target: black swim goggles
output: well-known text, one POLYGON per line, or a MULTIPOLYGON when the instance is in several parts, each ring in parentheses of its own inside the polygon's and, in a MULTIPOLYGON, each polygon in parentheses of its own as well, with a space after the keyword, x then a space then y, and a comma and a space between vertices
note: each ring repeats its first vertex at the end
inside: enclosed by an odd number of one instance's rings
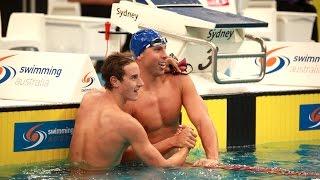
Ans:
POLYGON ((157 46, 166 45, 167 41, 168 42, 166 38, 164 37, 160 37, 162 38, 157 38, 151 41, 146 47, 146 48, 153 47, 157 46))

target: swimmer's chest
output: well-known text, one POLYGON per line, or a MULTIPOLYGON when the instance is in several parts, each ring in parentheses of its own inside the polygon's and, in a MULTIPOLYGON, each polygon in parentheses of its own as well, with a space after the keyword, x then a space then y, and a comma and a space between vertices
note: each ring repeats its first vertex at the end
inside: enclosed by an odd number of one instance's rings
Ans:
POLYGON ((180 91, 171 87, 168 87, 158 91, 144 91, 142 96, 137 101, 134 108, 136 113, 134 113, 136 117, 145 128, 147 130, 151 131, 158 128, 166 126, 176 125, 177 121, 180 117, 181 105, 182 104, 181 95, 180 91))

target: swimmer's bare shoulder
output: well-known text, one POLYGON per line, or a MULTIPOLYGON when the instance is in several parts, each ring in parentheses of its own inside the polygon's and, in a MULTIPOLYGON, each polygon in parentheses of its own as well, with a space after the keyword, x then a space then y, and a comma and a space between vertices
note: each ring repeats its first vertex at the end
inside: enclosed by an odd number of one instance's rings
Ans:
POLYGON ((80 103, 85 104, 95 102, 97 99, 102 97, 106 91, 105 89, 94 89, 89 91, 85 94, 84 95, 82 99, 82 102, 80 103))
POLYGON ((120 130, 123 136, 124 135, 126 137, 134 135, 137 131, 144 131, 144 130, 142 126, 138 121, 138 120, 133 117, 129 114, 125 112, 122 112, 117 114, 119 122, 121 122, 121 126, 120 130))
POLYGON ((174 74, 168 73, 163 76, 164 80, 163 78, 164 81, 168 81, 172 84, 174 84, 180 87, 181 89, 183 86, 183 84, 187 84, 192 83, 192 80, 190 76, 189 75, 181 74, 174 74))

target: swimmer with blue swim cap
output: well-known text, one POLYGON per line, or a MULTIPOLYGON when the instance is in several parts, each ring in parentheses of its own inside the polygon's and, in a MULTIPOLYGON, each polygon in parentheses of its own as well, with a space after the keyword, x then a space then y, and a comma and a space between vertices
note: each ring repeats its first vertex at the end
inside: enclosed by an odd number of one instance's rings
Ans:
MULTIPOLYGON (((156 31, 152 29, 141 29, 132 35, 130 45, 130 49, 139 67, 141 75, 144 85, 137 101, 129 101, 124 109, 139 121, 146 131, 149 139, 153 144, 161 153, 164 157, 168 158, 181 147, 191 148, 195 147, 197 135, 191 127, 179 125, 179 121, 181 116, 181 109, 184 107, 189 118, 198 131, 206 154, 206 158, 196 161, 193 165, 210 167, 218 163, 219 154, 218 153, 218 145, 217 134, 208 112, 207 108, 200 96, 199 96, 191 79, 188 75, 184 75, 167 73, 168 62, 172 61, 178 64, 174 58, 167 55, 167 40, 156 31)), ((122 162, 134 161, 139 159, 132 148, 128 148, 123 155, 122 162)))

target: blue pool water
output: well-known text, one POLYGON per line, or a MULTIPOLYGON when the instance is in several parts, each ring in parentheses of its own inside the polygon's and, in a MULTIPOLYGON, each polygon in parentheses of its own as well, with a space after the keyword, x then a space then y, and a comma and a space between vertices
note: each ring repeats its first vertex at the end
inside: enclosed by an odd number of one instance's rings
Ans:
MULTIPOLYGON (((214 169, 194 167, 184 167, 164 169, 160 169, 144 166, 140 164, 130 165, 122 165, 114 168, 102 174, 85 175, 70 175, 69 165, 68 160, 20 166, 10 166, 0 167, 0 179, 66 179, 84 177, 88 177, 94 179, 243 179, 247 178, 254 179, 270 178, 274 179, 308 179, 317 178, 314 176, 305 176, 309 173, 316 173, 320 174, 320 140, 315 141, 301 142, 270 143, 258 146, 256 148, 248 147, 244 147, 234 148, 230 151, 220 153, 220 161, 227 165, 234 165, 242 167, 254 167, 256 170, 259 166, 267 172, 261 172, 249 171, 245 169, 239 170, 214 169), (297 172, 301 175, 290 176, 286 175, 285 172, 297 172), (281 173, 275 174, 270 171, 274 169, 282 169, 281 173)), ((196 149, 191 152, 188 158, 189 163, 205 156, 202 150, 196 149)))

